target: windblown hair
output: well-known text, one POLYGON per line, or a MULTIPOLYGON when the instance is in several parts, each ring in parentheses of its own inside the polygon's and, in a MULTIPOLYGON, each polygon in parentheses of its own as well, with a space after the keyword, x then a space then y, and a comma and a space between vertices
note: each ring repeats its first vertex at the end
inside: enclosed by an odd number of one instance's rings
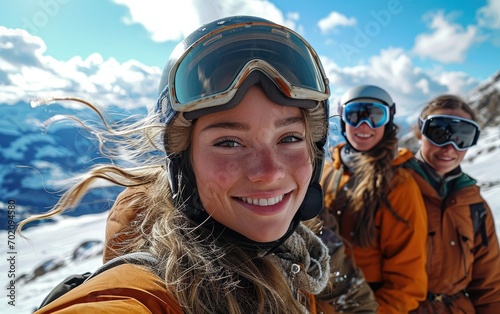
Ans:
MULTIPOLYGON (((360 246, 365 247, 372 245, 376 239, 375 216, 377 209, 382 201, 387 199, 395 173, 395 169, 392 165, 397 149, 397 134, 398 128, 395 124, 391 124, 391 127, 386 130, 383 137, 379 143, 372 149, 356 156, 354 161, 353 176, 353 188, 347 191, 347 207, 352 209, 356 216, 356 221, 353 232, 353 239, 356 244, 360 246)), ((389 205, 389 209, 397 216, 396 214, 389 205)))
MULTIPOLYGON (((116 127, 103 121, 105 127, 94 131, 102 145, 101 150, 114 161, 124 158, 130 163, 132 158, 141 166, 122 167, 115 164, 101 165, 91 169, 66 191, 51 211, 28 218, 19 224, 18 231, 31 221, 49 218, 76 207, 85 194, 101 179, 123 187, 140 187, 140 192, 131 195, 128 201, 131 206, 143 209, 134 223, 123 232, 123 243, 114 243, 120 254, 138 251, 150 251, 159 261, 154 270, 165 282, 168 292, 176 298, 186 313, 303 313, 303 308, 295 299, 281 268, 272 257, 262 252, 243 248, 225 239, 211 237, 208 230, 195 224, 174 206, 165 167, 165 153, 180 153, 188 149, 193 125, 178 116, 169 127, 159 122, 157 114, 151 114, 135 124, 116 127)), ((313 163, 318 155, 315 142, 319 141, 327 132, 324 106, 318 105, 316 109, 302 110, 308 132, 307 137, 313 163)), ((74 98, 70 98, 91 107, 103 119, 101 111, 88 102, 74 98)))

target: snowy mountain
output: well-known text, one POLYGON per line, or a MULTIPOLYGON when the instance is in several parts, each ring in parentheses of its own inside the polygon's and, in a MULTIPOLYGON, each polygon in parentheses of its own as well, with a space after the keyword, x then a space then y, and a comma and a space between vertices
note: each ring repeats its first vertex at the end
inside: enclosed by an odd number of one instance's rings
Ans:
MULTIPOLYGON (((13 105, 0 105, 0 162, 2 166, 0 170, 0 192, 2 196, 1 203, 13 199, 19 206, 16 216, 16 221, 20 221, 30 215, 48 211, 56 202, 67 179, 83 171, 96 163, 110 162, 100 155, 96 140, 87 132, 68 121, 55 122, 45 130, 43 122, 56 115, 70 115, 75 114, 89 122, 98 120, 96 115, 89 110, 73 109, 54 104, 48 106, 32 108, 28 103, 18 103, 13 105)), ((65 214, 72 216, 79 216, 85 214, 103 212, 109 208, 119 189, 115 188, 92 191, 77 209, 65 214)), ((118 108, 110 108, 111 112, 115 111, 127 116, 135 114, 144 114, 145 110, 125 111, 118 108)), ((7 223, 6 211, 0 211, 0 230, 5 230, 7 223)), ((38 223, 33 223, 28 226, 34 226, 38 223)), ((0 208, 6 207, 0 204, 0 208)))

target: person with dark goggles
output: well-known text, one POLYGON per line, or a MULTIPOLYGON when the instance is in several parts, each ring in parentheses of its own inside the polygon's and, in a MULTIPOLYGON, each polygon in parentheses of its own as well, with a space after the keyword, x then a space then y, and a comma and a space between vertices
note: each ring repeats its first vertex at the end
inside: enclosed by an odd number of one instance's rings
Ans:
POLYGON ((430 313, 500 313, 500 248, 491 209, 481 194, 476 180, 462 171, 461 164, 469 148, 477 144, 480 132, 477 115, 463 99, 453 95, 442 95, 433 99, 423 108, 418 121, 420 131, 417 135, 421 140, 421 145, 413 160, 407 164, 421 191, 425 201, 428 220, 427 270, 429 279, 427 300, 420 303, 419 308, 411 313, 417 314, 430 313))
POLYGON ((379 313, 407 313, 418 306, 419 302, 425 299, 427 291, 427 275, 425 270, 427 226, 425 207, 421 194, 415 181, 402 165, 413 158, 412 152, 407 149, 398 149, 397 126, 393 123, 396 106, 391 96, 382 88, 372 85, 361 85, 350 89, 341 97, 338 114, 341 118, 341 127, 345 142, 337 145, 331 149, 331 160, 326 161, 323 172, 322 184, 325 194, 325 210, 320 214, 325 227, 335 226, 331 221, 336 221, 345 240, 350 246, 356 262, 361 269, 374 292, 379 306, 379 313))
POLYGON ((472 120, 460 117, 448 115, 428 115, 425 119, 419 118, 419 128, 423 136, 433 144, 440 147, 451 144, 456 150, 463 151, 477 144, 480 132, 478 124, 472 120))

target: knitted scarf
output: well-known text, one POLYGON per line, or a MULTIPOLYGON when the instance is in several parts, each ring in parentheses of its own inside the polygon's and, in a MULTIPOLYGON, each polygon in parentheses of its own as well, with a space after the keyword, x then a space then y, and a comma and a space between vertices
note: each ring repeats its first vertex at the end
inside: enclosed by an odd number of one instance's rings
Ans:
MULTIPOLYGON (((316 235, 309 229, 302 224, 300 224, 296 231, 269 257, 277 260, 282 266, 282 270, 290 285, 295 296, 301 291, 316 295, 324 290, 329 279, 330 269, 328 249, 316 235)), ((308 311, 304 308, 305 314, 308 311)))

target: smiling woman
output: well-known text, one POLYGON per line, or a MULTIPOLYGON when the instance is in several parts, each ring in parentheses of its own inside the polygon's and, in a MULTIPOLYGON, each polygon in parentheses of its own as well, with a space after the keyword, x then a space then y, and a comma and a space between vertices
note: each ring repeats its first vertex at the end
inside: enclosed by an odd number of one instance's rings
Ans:
POLYGON ((252 240, 262 242, 274 241, 286 233, 295 214, 305 196, 313 168, 310 152, 313 148, 306 136, 305 123, 299 108, 281 106, 270 101, 260 87, 252 86, 238 106, 230 110, 204 116, 198 120, 193 130, 192 159, 194 172, 198 173, 196 180, 201 201, 206 211, 216 220, 252 240), (260 112, 269 112, 264 118, 260 112))
POLYGON ((425 207, 418 186, 408 170, 402 166, 414 157, 408 149, 398 149, 396 134, 399 128, 394 124, 396 105, 391 96, 382 88, 372 85, 362 85, 351 88, 343 95, 339 104, 342 130, 347 142, 332 148, 331 160, 326 162, 322 181, 325 192, 325 210, 322 215, 325 226, 331 228, 331 221, 337 221, 340 233, 348 244, 355 259, 373 290, 381 313, 407 313, 418 306, 419 302, 424 300, 426 296, 427 276, 425 267, 426 261, 426 244, 427 228, 425 207))
POLYGON ((454 313, 495 313, 500 311, 500 249, 492 211, 482 196, 476 180, 462 171, 461 164, 469 148, 476 145, 480 132, 476 114, 465 101, 455 95, 441 95, 429 101, 424 107, 419 118, 420 131, 416 134, 421 140, 421 145, 415 159, 409 166, 423 194, 428 216, 428 259, 427 270, 429 277, 427 301, 421 303, 418 309, 411 313, 435 313, 439 312, 454 313))
POLYGON ((107 165, 93 169, 79 182, 65 193, 52 212, 25 220, 19 228, 31 220, 50 217, 75 206, 95 181, 103 179, 127 188, 117 200, 110 214, 105 259, 115 256, 120 260, 130 260, 128 253, 143 254, 149 262, 144 265, 122 264, 100 273, 68 293, 42 307, 37 313, 125 312, 212 313, 332 313, 336 310, 367 313, 377 312, 373 296, 361 274, 345 255, 341 239, 334 233, 330 233, 334 246, 328 247, 302 221, 315 217, 324 208, 320 180, 327 134, 327 119, 329 91, 328 82, 316 52, 303 38, 288 28, 256 17, 239 16, 225 18, 203 26, 180 43, 168 61, 163 73, 157 105, 152 114, 139 123, 116 130, 110 127, 98 133, 103 144, 116 144, 116 152, 135 158, 139 166, 130 168, 107 165), (232 78, 228 84, 207 84, 214 73, 202 64, 222 64, 227 60, 233 61, 224 78, 232 78), (275 58, 275 50, 280 52, 282 58, 275 58), (243 44, 235 49, 235 42, 243 44))

